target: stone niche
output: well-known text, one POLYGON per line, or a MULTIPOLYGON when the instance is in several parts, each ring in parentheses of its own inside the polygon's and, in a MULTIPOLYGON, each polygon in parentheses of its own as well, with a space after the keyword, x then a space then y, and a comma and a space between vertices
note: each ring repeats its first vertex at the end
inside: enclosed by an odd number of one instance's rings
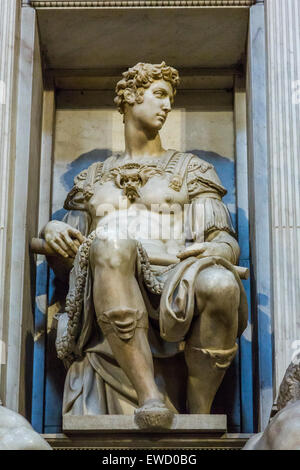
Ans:
MULTIPOLYGON (((254 1, 222 2, 219 8, 211 2, 183 2, 171 7, 171 2, 162 2, 160 8, 150 1, 148 6, 129 5, 125 2, 93 2, 94 6, 85 6, 88 2, 34 2, 22 8, 22 34, 35 51, 33 62, 43 74, 43 88, 41 92, 36 85, 38 74, 32 75, 34 93, 42 97, 42 103, 32 99, 31 114, 42 111, 41 134, 37 152, 40 156, 40 194, 35 193, 38 204, 38 220, 33 225, 34 237, 50 218, 60 219, 64 216, 63 201, 73 182, 73 177, 93 162, 123 148, 122 118, 115 108, 113 101, 115 84, 124 70, 138 62, 159 63, 163 60, 180 70, 181 81, 173 110, 161 135, 165 147, 191 151, 214 164, 228 193, 225 199, 238 234, 241 251, 240 265, 249 267, 249 206, 247 148, 247 90, 249 104, 251 83, 246 91, 247 66, 249 54, 249 40, 250 8, 254 1)), ((62 432, 61 407, 65 371, 55 352, 56 314, 63 309, 64 289, 48 271, 44 256, 37 255, 36 275, 31 278, 36 294, 34 317, 35 339, 33 349, 32 396, 30 400, 30 388, 26 382, 24 405, 35 429, 44 434, 51 435, 62 432)), ((215 400, 213 414, 227 414, 227 430, 231 433, 252 433, 254 428, 253 367, 252 347, 256 342, 249 325, 240 341, 239 353, 228 372, 215 400)), ((252 316, 250 280, 243 281, 248 295, 250 324, 252 316)), ((218 434, 225 432, 223 420, 218 434)), ((51 443, 55 446, 55 438, 50 436, 51 443)))

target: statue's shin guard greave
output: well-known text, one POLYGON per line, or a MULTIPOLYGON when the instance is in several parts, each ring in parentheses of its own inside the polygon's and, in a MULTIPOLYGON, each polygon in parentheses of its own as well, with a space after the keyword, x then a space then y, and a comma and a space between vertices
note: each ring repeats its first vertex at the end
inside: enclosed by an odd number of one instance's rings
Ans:
POLYGON ((148 318, 146 312, 128 308, 118 307, 120 308, 114 308, 97 315, 97 320, 100 327, 104 335, 107 336, 112 333, 113 333, 120 339, 124 341, 130 340, 134 335, 136 328, 141 328, 148 329, 148 318))
POLYGON ((205 356, 211 363, 211 367, 221 370, 226 370, 230 365, 236 354, 238 347, 236 343, 233 348, 224 350, 219 350, 204 348, 199 349, 192 347, 193 350, 197 351, 201 354, 205 356))
POLYGON ((230 365, 235 356, 238 348, 236 343, 233 348, 224 350, 211 349, 207 348, 199 348, 187 345, 185 349, 185 356, 188 368, 188 395, 189 409, 190 413, 210 413, 211 406, 216 393, 224 377, 226 370, 230 365))

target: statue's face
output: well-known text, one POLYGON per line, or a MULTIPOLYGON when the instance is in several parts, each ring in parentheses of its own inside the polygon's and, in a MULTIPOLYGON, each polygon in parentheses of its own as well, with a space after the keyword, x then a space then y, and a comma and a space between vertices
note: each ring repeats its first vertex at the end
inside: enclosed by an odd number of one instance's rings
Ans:
POLYGON ((160 130, 166 120, 168 113, 170 112, 173 101, 173 90, 171 84, 164 80, 157 80, 152 83, 149 88, 145 89, 142 103, 136 103, 135 101, 131 109, 131 118, 135 120, 138 127, 151 131, 160 130))

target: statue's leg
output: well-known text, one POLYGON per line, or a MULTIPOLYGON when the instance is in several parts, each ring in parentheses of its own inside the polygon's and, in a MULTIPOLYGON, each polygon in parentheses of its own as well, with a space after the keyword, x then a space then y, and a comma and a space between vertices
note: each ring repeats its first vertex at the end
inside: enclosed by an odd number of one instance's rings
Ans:
POLYGON ((97 239, 93 243, 90 250, 90 259, 93 275, 93 295, 96 314, 98 323, 107 338, 115 358, 128 377, 137 393, 139 406, 149 408, 157 406, 164 408, 162 396, 155 383, 152 354, 150 348, 147 335, 148 327, 148 318, 143 298, 135 276, 137 251, 135 240, 111 240, 105 241, 97 239))
POLYGON ((222 381, 226 371, 234 357, 237 349, 236 342, 238 326, 238 310, 240 298, 239 286, 233 274, 222 266, 212 266, 200 272, 196 280, 195 291, 197 306, 199 315, 194 321, 186 343, 185 356, 188 369, 188 405, 190 413, 210 413, 211 406, 216 393, 222 381))

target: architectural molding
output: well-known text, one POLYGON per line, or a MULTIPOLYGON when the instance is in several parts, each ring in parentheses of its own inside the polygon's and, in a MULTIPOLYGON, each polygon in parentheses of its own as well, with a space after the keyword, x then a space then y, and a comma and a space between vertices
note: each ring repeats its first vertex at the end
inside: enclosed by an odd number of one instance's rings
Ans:
POLYGON ((256 400, 255 407, 257 414, 256 418, 259 430, 263 430, 268 423, 274 397, 273 392, 273 327, 272 318, 273 308, 272 271, 271 258, 272 254, 271 241, 271 218, 269 163, 267 125, 267 102, 266 97, 267 87, 266 64, 265 23, 265 9, 263 4, 257 4, 250 9, 247 72, 247 78, 248 146, 248 174, 249 196, 249 215, 252 286, 254 295, 252 301, 252 312, 254 336, 257 342, 254 346, 257 353, 253 373, 256 392, 256 400))
POLYGON ((159 439, 151 437, 148 433, 133 433, 116 432, 112 433, 83 435, 47 434, 41 435, 51 446, 55 450, 107 450, 108 448, 112 450, 147 449, 170 449, 177 450, 181 449, 206 450, 240 450, 247 442, 252 434, 223 434, 222 437, 207 437, 191 435, 185 432, 168 433, 165 435, 160 435, 159 439))
POLYGON ((69 8, 73 9, 96 8, 198 8, 209 7, 207 8, 218 7, 239 8, 244 7, 248 8, 256 3, 256 0, 130 0, 106 0, 90 1, 74 0, 72 1, 68 0, 60 1, 54 0, 50 1, 32 0, 23 2, 25 7, 28 3, 33 7, 39 9, 60 8, 64 9, 69 8))
MULTIPOLYGON (((13 92, 16 101, 15 130, 14 140, 15 150, 11 158, 14 163, 14 170, 10 183, 8 198, 11 204, 9 219, 11 225, 9 230, 10 252, 10 264, 5 267, 5 278, 10 288, 6 291, 5 319, 7 323, 7 349, 5 387, 3 403, 6 407, 29 417, 30 407, 29 397, 32 368, 33 319, 32 312, 31 267, 34 261, 28 250, 28 242, 37 231, 37 219, 41 123, 41 114, 43 85, 36 14, 35 10, 31 8, 22 8, 21 13, 21 26, 20 31, 15 31, 20 41, 20 50, 17 65, 17 75, 18 81, 15 85, 13 92)), ((8 4, 15 3, 21 5, 21 2, 12 2, 8 0, 8 4)))

